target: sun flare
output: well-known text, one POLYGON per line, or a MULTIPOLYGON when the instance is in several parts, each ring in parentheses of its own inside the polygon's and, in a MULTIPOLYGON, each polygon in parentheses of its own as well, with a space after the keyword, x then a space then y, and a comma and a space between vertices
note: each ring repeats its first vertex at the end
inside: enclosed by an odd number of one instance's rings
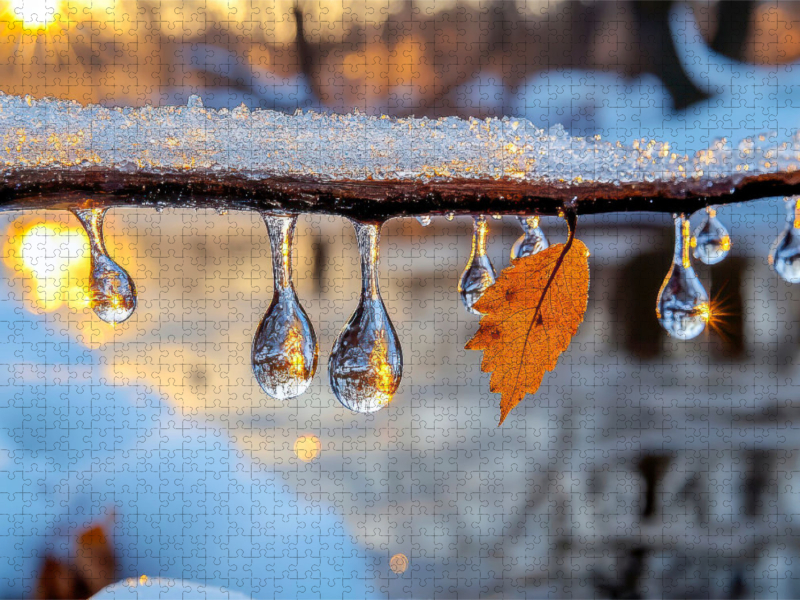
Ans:
POLYGON ((12 13, 16 19, 22 21, 23 27, 28 30, 43 30, 55 21, 57 15, 60 7, 60 0, 11 0, 10 7, 12 13))
POLYGON ((88 291, 85 273, 89 268, 88 247, 85 235, 81 229, 52 222, 35 222, 21 232, 11 236, 14 241, 11 251, 6 253, 6 260, 15 272, 30 278, 31 284, 31 303, 39 310, 50 311, 58 309, 65 304, 73 308, 80 309, 87 305, 88 291))

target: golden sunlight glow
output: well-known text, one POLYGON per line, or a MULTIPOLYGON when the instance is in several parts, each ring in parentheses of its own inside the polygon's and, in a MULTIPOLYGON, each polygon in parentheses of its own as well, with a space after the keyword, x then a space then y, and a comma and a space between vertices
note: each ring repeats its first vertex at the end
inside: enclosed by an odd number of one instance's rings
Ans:
POLYGON ((737 316, 731 299, 730 294, 725 294, 723 286, 711 300, 708 304, 701 305, 700 310, 703 318, 714 332, 724 339, 727 339, 729 331, 731 327, 731 318, 737 316))
POLYGON ((683 240, 682 255, 682 265, 687 269, 691 267, 689 248, 692 242, 691 239, 692 237, 690 233, 690 225, 689 220, 684 217, 681 217, 682 223, 683 240))
POLYGON ((800 229, 800 197, 795 200, 794 214, 794 218, 793 227, 796 229, 800 229))
POLYGON ((489 225, 485 218, 481 216, 477 223, 477 235, 474 236, 473 241, 472 254, 473 256, 486 254, 486 243, 489 230, 489 225))
POLYGON ((320 454, 321 448, 321 441, 317 436, 310 434, 299 436, 294 444, 294 452, 299 459, 305 462, 309 462, 315 459, 320 454))
POLYGON ((89 301, 88 281, 86 277, 89 267, 88 241, 82 229, 49 222, 40 222, 32 225, 20 235, 10 237, 17 243, 13 251, 5 255, 15 263, 13 266, 32 278, 33 305, 42 310, 49 311, 56 310, 64 304, 79 309, 87 306, 89 301))
POLYGON ((16 19, 22 21, 24 28, 28 30, 42 30, 47 28, 47 26, 54 22, 60 7, 60 0, 11 0, 10 5, 11 12, 16 19))
POLYGON ((710 303, 702 303, 697 307, 696 312, 700 315, 704 322, 708 323, 712 320, 713 316, 713 311, 710 303))
POLYGON ((406 555, 399 553, 391 557, 390 562, 390 567, 392 571, 396 574, 400 574, 406 571, 409 565, 409 561, 406 555))
POLYGON ((389 403, 393 396, 395 389, 395 378, 390 364, 387 358, 387 343, 382 335, 377 341, 370 354, 369 360, 372 379, 370 383, 379 399, 379 404, 384 405, 389 403))
POLYGON ((288 330, 284 346, 284 355, 287 362, 288 371, 287 375, 291 380, 298 381, 307 378, 307 367, 305 357, 303 351, 303 339, 302 334, 297 328, 293 327, 288 330))

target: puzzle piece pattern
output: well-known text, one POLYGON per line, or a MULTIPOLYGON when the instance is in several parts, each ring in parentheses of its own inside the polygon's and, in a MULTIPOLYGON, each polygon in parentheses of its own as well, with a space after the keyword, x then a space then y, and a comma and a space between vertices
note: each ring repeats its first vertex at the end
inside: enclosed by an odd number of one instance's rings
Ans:
MULTIPOLYGON (((62 212, 4 215, 0 329, 8 341, 0 366, 0 595, 31 596, 45 555, 73 560, 75 534, 99 523, 111 532, 121 583, 104 593, 120 597, 170 585, 165 577, 264 598, 350 597, 793 597, 800 596, 796 429, 797 290, 779 279, 765 259, 785 217, 782 203, 773 199, 719 210, 735 241, 731 257, 698 273, 728 316, 707 335, 689 343, 668 340, 655 322, 655 298, 671 257, 671 220, 658 214, 582 217, 577 234, 592 251, 590 299, 585 321, 554 373, 497 428, 498 406, 477 354, 463 349, 479 320, 462 309, 455 286, 470 252, 470 220, 437 218, 427 229, 410 217, 383 226, 381 289, 406 354, 403 383, 390 407, 370 415, 354 415, 339 405, 328 386, 327 354, 357 302, 360 272, 353 228, 342 219, 317 214, 300 217, 296 242, 296 288, 320 341, 320 369, 308 393, 285 404, 266 398, 250 373, 250 341, 272 295, 271 255, 259 214, 113 208, 106 220, 108 251, 136 280, 140 300, 133 318, 111 329, 68 295, 86 279, 85 251, 76 221, 62 212), (40 222, 54 226, 47 234, 27 237, 40 222)), ((355 107, 367 113, 526 117, 539 126, 622 140, 669 138, 680 153, 703 149, 734 130, 763 131, 796 126, 795 65, 757 66, 724 59, 698 40, 705 23, 676 4, 669 26, 688 78, 707 98, 679 110, 663 81, 645 69, 630 78, 604 64, 572 65, 564 58, 577 43, 558 35, 558 18, 589 22, 586 7, 537 3, 466 3, 443 8, 423 3, 300 3, 304 44, 297 44, 294 5, 287 2, 230 4, 183 2, 75 6, 51 45, 39 48, 16 20, 6 20, 5 91, 113 104, 176 103, 200 93, 206 106, 347 111, 355 107), (91 32, 69 24, 93 15, 91 32)), ((633 38, 629 4, 597 3, 596 55, 633 38)), ((490 221, 489 255, 499 271, 520 231, 513 218, 490 221)), ((564 240, 566 226, 555 217, 542 222, 551 244, 564 240)), ((782 30, 790 16, 770 12, 782 30)), ((199 591, 181 582, 180 594, 199 591)))

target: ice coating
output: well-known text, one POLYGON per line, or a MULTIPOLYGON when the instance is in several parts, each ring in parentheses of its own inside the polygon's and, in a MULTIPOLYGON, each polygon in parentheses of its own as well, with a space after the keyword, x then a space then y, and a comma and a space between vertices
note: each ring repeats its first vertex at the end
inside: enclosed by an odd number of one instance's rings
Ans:
POLYGON ((739 140, 718 140, 709 147, 692 153, 670 145, 668 140, 637 140, 628 147, 598 138, 571 137, 558 125, 545 132, 524 119, 510 118, 481 120, 371 117, 360 114, 339 115, 308 112, 291 115, 267 110, 204 108, 198 97, 185 106, 129 108, 84 107, 74 102, 0 95, 0 160, 5 174, 21 169, 98 167, 112 170, 158 173, 198 171, 239 175, 256 179, 275 177, 311 177, 321 180, 389 180, 422 181, 460 179, 563 183, 677 182, 693 178, 708 180, 795 171, 800 163, 800 138, 779 139, 778 134, 744 136, 739 140))
POLYGON ((263 215, 269 235, 272 254, 274 281, 274 291, 271 303, 257 329, 251 353, 254 376, 266 394, 280 400, 288 400, 305 392, 310 385, 316 371, 318 360, 318 345, 315 332, 308 316, 299 301, 292 280, 292 247, 297 217, 263 215))
POLYGON ((787 223, 785 228, 780 234, 773 247, 769 260, 775 270, 786 282, 795 284, 800 282, 800 198, 794 197, 786 199, 787 217, 787 223))
POLYGON ((398 389, 402 377, 403 365, 402 349, 393 325, 381 298, 378 277, 380 225, 372 223, 362 223, 353 221, 361 257, 362 289, 359 304, 333 345, 329 358, 329 376, 332 390, 342 405, 356 413, 371 413, 387 406, 398 389))
POLYGON ((74 209, 72 211, 82 224, 88 236, 91 258, 91 306, 99 318, 108 323, 115 324, 125 322, 133 313, 136 306, 136 289, 133 281, 128 273, 108 255, 103 236, 103 225, 106 209, 74 209))

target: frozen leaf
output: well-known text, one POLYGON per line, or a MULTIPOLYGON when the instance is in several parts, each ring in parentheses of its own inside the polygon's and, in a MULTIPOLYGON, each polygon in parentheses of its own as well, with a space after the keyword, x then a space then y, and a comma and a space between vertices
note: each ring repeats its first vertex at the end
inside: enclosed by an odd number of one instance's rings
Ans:
POLYGON ((539 253, 514 260, 511 266, 502 271, 495 284, 486 290, 474 307, 484 314, 477 332, 466 345, 467 349, 484 351, 481 368, 485 372, 492 372, 490 391, 501 394, 501 424, 509 413, 527 394, 537 392, 546 371, 553 370, 560 355, 565 351, 583 319, 587 306, 589 281, 588 250, 580 240, 573 239, 565 244, 555 245, 539 253))

